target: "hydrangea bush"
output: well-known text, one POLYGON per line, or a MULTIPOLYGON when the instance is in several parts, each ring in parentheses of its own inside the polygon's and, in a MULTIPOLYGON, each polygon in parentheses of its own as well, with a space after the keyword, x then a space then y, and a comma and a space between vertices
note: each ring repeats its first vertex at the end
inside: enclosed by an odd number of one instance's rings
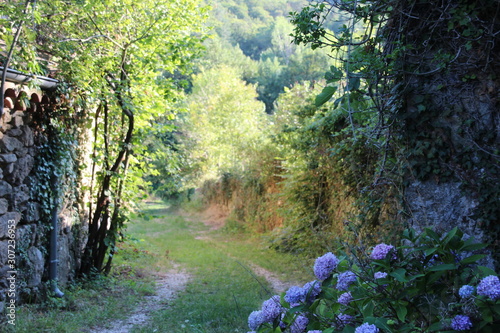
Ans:
POLYGON ((316 259, 313 269, 317 279, 301 287, 294 286, 280 296, 276 295, 264 302, 261 310, 252 312, 248 319, 251 332, 268 333, 288 332, 293 333, 323 333, 342 332, 347 333, 404 332, 500 332, 500 280, 492 269, 476 264, 486 255, 476 253, 487 246, 467 238, 456 228, 442 236, 427 228, 419 235, 412 229, 405 230, 399 247, 382 243, 374 247, 370 253, 338 257, 330 252, 316 259))

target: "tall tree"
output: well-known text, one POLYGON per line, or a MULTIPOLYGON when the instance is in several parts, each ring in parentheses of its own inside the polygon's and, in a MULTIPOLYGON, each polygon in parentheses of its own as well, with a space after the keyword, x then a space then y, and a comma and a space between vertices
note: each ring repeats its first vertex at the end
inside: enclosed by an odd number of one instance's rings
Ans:
POLYGON ((41 19, 37 32, 43 41, 41 47, 53 56, 62 78, 73 87, 66 92, 79 100, 80 107, 94 117, 93 124, 92 182, 90 186, 92 193, 89 222, 89 232, 81 269, 82 275, 94 272, 109 271, 116 239, 125 219, 123 211, 130 166, 142 162, 140 156, 134 156, 134 151, 141 151, 141 139, 133 134, 146 135, 146 128, 158 123, 169 113, 173 113, 172 103, 178 96, 179 87, 175 81, 175 73, 186 70, 197 53, 203 36, 202 23, 205 11, 197 0, 166 1, 152 0, 138 2, 129 0, 107 1, 88 0, 77 2, 57 1, 40 3, 41 19))
POLYGON ((190 97, 189 110, 187 121, 188 134, 194 144, 192 151, 192 159, 198 162, 200 172, 204 179, 215 178, 225 172, 240 172, 247 168, 252 157, 264 140, 263 132, 266 128, 267 122, 263 104, 257 100, 255 86, 246 84, 239 76, 239 72, 227 67, 217 67, 196 75, 193 82, 193 91, 190 97))

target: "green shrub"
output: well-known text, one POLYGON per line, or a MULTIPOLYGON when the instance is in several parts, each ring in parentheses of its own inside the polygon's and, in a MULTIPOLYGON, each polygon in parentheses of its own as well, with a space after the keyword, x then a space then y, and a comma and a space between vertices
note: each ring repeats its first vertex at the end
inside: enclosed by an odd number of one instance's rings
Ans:
POLYGON ((399 247, 382 243, 374 247, 369 255, 361 248, 349 248, 349 257, 346 253, 338 258, 330 252, 315 260, 314 270, 317 280, 300 287, 292 287, 280 296, 275 296, 264 302, 261 310, 252 312, 249 318, 249 328, 258 332, 325 333, 340 332, 349 333, 394 332, 451 332, 458 331, 481 332, 498 332, 500 328, 500 281, 494 271, 477 263, 487 256, 476 252, 488 247, 465 236, 456 228, 442 236, 427 228, 419 235, 412 229, 405 230, 399 247))

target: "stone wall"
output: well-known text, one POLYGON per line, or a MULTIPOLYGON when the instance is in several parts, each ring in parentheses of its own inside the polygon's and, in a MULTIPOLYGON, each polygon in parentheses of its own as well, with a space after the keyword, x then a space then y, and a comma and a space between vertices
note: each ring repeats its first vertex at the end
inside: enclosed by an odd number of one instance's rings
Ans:
MULTIPOLYGON (((32 90, 8 82, 5 94, 5 106, 0 122, 0 295, 0 314, 4 310, 9 285, 7 279, 12 269, 10 259, 14 259, 17 278, 15 283, 16 295, 16 302, 36 301, 46 290, 49 269, 50 229, 51 222, 42 211, 40 194, 35 191, 37 179, 35 171, 37 167, 38 142, 51 139, 34 125, 34 117, 44 117, 44 111, 51 105, 50 100, 44 92, 32 90), (15 231, 15 258, 9 255, 9 232, 15 231), (25 105, 29 99, 30 105, 25 105)), ((73 187, 73 195, 61 195, 64 199, 58 210, 58 278, 60 287, 75 278, 84 244, 85 214, 82 210, 80 200, 73 187)))

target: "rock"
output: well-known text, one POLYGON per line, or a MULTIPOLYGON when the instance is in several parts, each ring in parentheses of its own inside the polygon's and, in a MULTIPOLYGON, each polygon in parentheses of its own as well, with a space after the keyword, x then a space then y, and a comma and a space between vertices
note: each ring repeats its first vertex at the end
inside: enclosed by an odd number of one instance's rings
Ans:
POLYGON ((0 154, 0 162, 7 163, 13 163, 17 161, 17 156, 14 154, 0 154))
POLYGON ((28 208, 27 203, 30 198, 29 190, 27 185, 23 184, 13 189, 14 196, 13 197, 13 205, 15 210, 22 212, 26 211, 28 208))
POLYGON ((12 194, 12 186, 7 182, 3 180, 0 180, 0 197, 4 197, 12 194))
POLYGON ((475 200, 466 196, 460 189, 460 183, 442 183, 438 184, 433 181, 427 181, 423 182, 415 181, 406 190, 405 198, 411 211, 412 216, 409 222, 414 229, 421 230, 426 227, 430 227, 439 232, 447 232, 454 227, 459 227, 462 231, 471 235, 480 240, 484 239, 484 232, 480 231, 480 228, 476 227, 476 223, 471 223, 477 204, 475 200))
POLYGON ((16 138, 5 135, 1 141, 0 139, 0 148, 1 148, 3 152, 7 152, 9 153, 15 151, 15 150, 23 148, 23 144, 17 139, 16 138))
POLYGON ((20 139, 23 144, 27 147, 30 147, 34 145, 34 135, 33 131, 30 127, 26 126, 23 126, 22 128, 23 134, 20 139))
POLYGON ((1 241, 0 242, 0 265, 4 265, 7 263, 8 257, 8 240, 3 240, 1 241))
POLYGON ((28 287, 33 287, 38 286, 41 282, 44 269, 44 260, 42 252, 37 248, 33 246, 29 248, 27 252, 28 258, 30 262, 29 266, 30 268, 28 283, 28 287))
POLYGON ((20 127, 24 125, 24 119, 25 115, 23 111, 16 111, 13 116, 13 119, 11 120, 11 124, 16 128, 20 127))
POLYGON ((14 163, 9 163, 5 168, 5 170, 6 174, 10 175, 14 173, 15 165, 14 163))
POLYGON ((8 210, 9 204, 8 200, 4 198, 1 198, 0 201, 0 215, 1 215, 5 214, 8 210))
POLYGON ((29 224, 27 225, 18 225, 17 230, 17 242, 18 248, 21 248, 26 249, 34 245, 35 245, 36 240, 37 236, 37 228, 35 224, 29 224))
POLYGON ((35 160, 34 159, 31 155, 26 155, 25 157, 19 158, 17 162, 15 163, 14 170, 11 174, 10 179, 12 183, 13 184, 17 185, 23 183, 25 179, 29 174, 32 170, 34 165, 35 160))
POLYGON ((19 148, 15 151, 15 155, 16 155, 18 159, 25 157, 28 153, 29 152, 29 148, 22 146, 24 147, 19 148))
POLYGON ((10 110, 8 111, 3 113, 2 117, 2 121, 6 124, 10 122, 12 118, 12 116, 10 110))
POLYGON ((16 212, 8 212, 0 217, 0 239, 5 238, 7 237, 8 233, 9 226, 13 225, 15 229, 17 227, 17 223, 19 222, 22 216, 20 213, 16 212), (11 220, 15 221, 14 223, 10 223, 9 221, 13 221, 11 220))
POLYGON ((10 136, 17 137, 23 134, 22 130, 15 128, 17 129, 13 129, 9 130, 8 135, 10 136))

